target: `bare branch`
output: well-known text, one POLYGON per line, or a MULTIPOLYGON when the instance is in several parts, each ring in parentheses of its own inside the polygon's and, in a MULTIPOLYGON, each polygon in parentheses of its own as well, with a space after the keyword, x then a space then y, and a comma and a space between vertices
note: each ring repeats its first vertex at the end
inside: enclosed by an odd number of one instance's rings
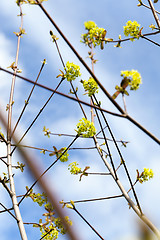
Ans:
MULTIPOLYGON (((42 180, 40 172, 40 167, 39 163, 37 164, 35 160, 35 158, 32 154, 32 158, 31 156, 29 156, 28 152, 24 151, 24 149, 19 147, 18 148, 18 149, 21 155, 30 169, 33 175, 37 180, 38 178, 39 183, 50 200, 54 207, 56 212, 61 219, 63 223, 67 230, 67 232, 72 240, 79 240, 79 238, 75 232, 70 227, 66 222, 65 219, 64 214, 59 206, 57 202, 56 193, 54 189, 54 185, 52 182, 52 191, 48 185, 48 181, 46 181, 44 177, 43 180, 42 180)), ((5 128, 7 128, 6 120, 5 119, 0 110, 0 119, 5 128)), ((14 135, 13 134, 13 139, 16 144, 18 141, 17 137, 14 135)))
POLYGON ((78 136, 76 136, 69 145, 57 159, 43 172, 32 185, 28 190, 26 193, 19 202, 18 205, 21 203, 30 191, 37 183, 39 181, 41 181, 41 179, 50 169, 51 168, 55 165, 65 152, 67 152, 67 151, 73 144, 76 140, 77 140, 78 136))
MULTIPOLYGON (((28 97, 26 101, 25 100, 25 104, 19 117, 17 121, 17 123, 16 123, 11 136, 12 138, 12 134, 13 135, 15 131, 22 116, 28 104, 32 94, 36 85, 36 84, 34 84, 28 97)), ((39 78, 43 68, 45 64, 45 59, 42 63, 42 65, 37 77, 35 83, 37 83, 37 82, 39 78)))
MULTIPOLYGON (((149 9, 151 9, 151 8, 142 2, 141 1, 141 5, 149 9)), ((157 14, 160 14, 160 12, 156 11, 157 14)))
MULTIPOLYGON (((8 114, 8 125, 6 129, 7 129, 7 157, 8 169, 8 173, 10 185, 10 192, 13 194, 10 194, 12 201, 14 210, 17 220, 17 222, 22 240, 27 240, 27 237, 23 223, 20 211, 17 203, 17 199, 15 190, 14 177, 13 179, 12 167, 11 148, 11 130, 12 112, 12 106, 14 91, 15 82, 17 70, 19 53, 20 43, 21 36, 19 33, 18 38, 16 55, 14 72, 12 80, 10 95, 9 105, 8 114)), ((21 2, 19 5, 20 10, 21 22, 20 29, 22 29, 23 23, 23 16, 21 6, 21 2)))
MULTIPOLYGON (((38 83, 35 84, 35 82, 27 78, 21 76, 17 74, 14 74, 14 75, 32 84, 34 84, 42 88, 55 93, 64 97, 71 99, 71 100, 79 102, 87 106, 91 107, 92 105, 82 100, 78 100, 78 99, 71 96, 65 94, 61 92, 55 90, 51 88, 38 83)), ((100 109, 105 112, 114 116, 121 117, 123 117, 124 119, 125 115, 124 113, 124 115, 122 114, 115 113, 99 107, 94 105, 93 106, 94 109, 99 109, 100 111, 100 109)), ((0 70, 1 70, 12 75, 13 75, 13 74, 13 73, 1 67, 0 66, 0 70)))
MULTIPOLYGON (((13 209, 14 208, 10 209, 7 209, 1 202, 0 204, 5 210, 6 211, 14 218, 15 218, 16 222, 17 220, 17 218, 9 211, 13 209)), ((2 211, 1 210, 1 212, 2 212, 2 211)), ((4 211, 3 210, 3 212, 4 212, 4 211)))
POLYGON ((160 21, 154 8, 154 6, 152 2, 152 0, 148 0, 148 2, 149 4, 154 17, 158 27, 160 30, 160 21))
POLYGON ((0 175, 0 182, 7 191, 12 199, 13 193, 12 192, 8 187, 6 183, 4 178, 2 179, 0 175))
MULTIPOLYGON (((79 203, 91 202, 98 201, 107 200, 117 198, 124 197, 122 193, 121 195, 117 195, 108 197, 95 198, 91 199, 77 200, 72 201, 76 204, 77 203, 79 203)), ((69 200, 68 202, 64 202, 64 204, 69 204, 70 202, 69 200)))
POLYGON ((87 223, 87 224, 96 234, 100 239, 104 240, 104 239, 95 229, 83 216, 75 207, 74 205, 73 210, 87 223))

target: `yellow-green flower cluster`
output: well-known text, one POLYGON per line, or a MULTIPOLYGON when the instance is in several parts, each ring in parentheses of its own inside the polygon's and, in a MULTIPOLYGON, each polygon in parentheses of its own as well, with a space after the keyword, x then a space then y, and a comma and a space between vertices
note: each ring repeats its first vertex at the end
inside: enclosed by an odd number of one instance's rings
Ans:
POLYGON ((69 60, 66 64, 66 67, 64 68, 66 72, 64 75, 64 78, 68 79, 67 80, 67 81, 71 81, 74 80, 79 76, 81 76, 80 69, 81 68, 77 65, 73 63, 70 63, 69 60))
POLYGON ((125 36, 129 36, 130 35, 132 37, 135 37, 133 38, 129 39, 132 41, 134 41, 134 38, 140 39, 139 38, 139 36, 140 28, 139 30, 140 25, 141 24, 139 24, 135 21, 131 22, 133 21, 129 21, 125 24, 127 25, 123 27, 124 29, 124 34, 125 36))
POLYGON ((140 73, 136 70, 130 70, 132 71, 125 70, 127 71, 121 71, 121 75, 125 80, 125 78, 129 80, 130 90, 136 90, 138 89, 140 84, 142 84, 142 81, 140 73))
MULTIPOLYGON (((19 5, 24 3, 27 4, 28 3, 32 5, 37 5, 38 4, 37 1, 33 0, 16 0, 17 5, 19 6, 19 5)), ((45 1, 48 1, 46 0, 39 0, 39 3, 41 3, 45 1)))
POLYGON ((98 26, 94 23, 96 22, 90 21, 86 21, 88 22, 84 22, 85 29, 89 31, 90 30, 98 26))
POLYGON ((93 94, 98 93, 98 85, 95 80, 91 77, 90 77, 88 81, 84 80, 81 81, 85 90, 87 93, 90 98, 93 94))
POLYGON ((51 222, 50 226, 44 227, 40 227, 41 237, 46 236, 42 239, 49 240, 54 240, 52 239, 56 240, 58 237, 59 233, 58 231, 52 223, 51 222))
MULTIPOLYGON (((44 206, 46 212, 42 215, 45 216, 45 223, 42 223, 42 219, 39 220, 39 224, 33 224, 33 227, 39 227, 41 234, 42 237, 45 236, 44 239, 49 240, 57 239, 60 232, 63 236, 66 232, 66 230, 64 227, 60 218, 54 216, 55 214, 54 208, 50 202, 49 202, 46 194, 44 193, 40 194, 40 193, 37 194, 33 192, 33 190, 32 188, 27 196, 32 198, 31 199, 35 202, 37 202, 39 206, 44 206)), ((68 216, 66 216, 65 219, 68 224, 72 225, 72 222, 70 221, 68 216)), ((29 190, 28 186, 27 188, 26 186, 27 191, 29 190)))
POLYGON ((76 174, 81 173, 81 168, 78 167, 79 164, 76 162, 72 162, 74 163, 70 163, 68 166, 68 170, 70 170, 70 173, 74 175, 78 175, 76 174))
MULTIPOLYGON (((61 157, 60 156, 60 161, 63 162, 64 162, 68 161, 68 157, 69 155, 67 150, 64 154, 63 153, 61 153, 58 152, 58 158, 61 154, 63 154, 61 157)), ((63 152, 67 149, 66 148, 66 147, 63 148, 63 152)))
POLYGON ((45 193, 40 194, 40 193, 35 194, 37 193, 33 193, 33 191, 29 194, 29 198, 30 196, 31 198, 35 203, 36 201, 38 205, 41 206, 44 204, 47 204, 48 201, 47 196, 45 193))
POLYGON ((80 41, 84 43, 90 47, 91 47, 91 43, 95 47, 102 44, 102 40, 104 43, 106 32, 107 31, 103 28, 99 28, 93 21, 87 21, 89 22, 85 22, 84 25, 87 31, 88 29, 88 32, 86 33, 81 35, 82 39, 82 40, 80 41))
MULTIPOLYGON (((61 234, 64 235, 66 233, 66 229, 64 229, 64 227, 60 218, 58 217, 54 219, 54 223, 57 229, 59 229, 61 234)), ((69 224, 69 219, 66 218, 66 219, 68 222, 69 224)))
POLYGON ((154 174, 152 169, 146 168, 144 168, 144 170, 141 175, 139 179, 138 179, 140 182, 141 183, 145 182, 152 178, 153 178, 154 174))
POLYGON ((78 124, 75 126, 77 126, 77 130, 74 130, 77 132, 78 136, 82 136, 86 138, 91 137, 93 137, 96 133, 96 129, 93 122, 91 122, 88 120, 84 118, 83 118, 81 119, 80 119, 78 124))

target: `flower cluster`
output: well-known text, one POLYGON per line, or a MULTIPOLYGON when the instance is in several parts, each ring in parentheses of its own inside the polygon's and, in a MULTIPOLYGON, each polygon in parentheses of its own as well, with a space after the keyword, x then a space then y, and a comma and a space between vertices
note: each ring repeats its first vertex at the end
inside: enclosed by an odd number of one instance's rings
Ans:
MULTIPOLYGON (((48 206, 48 202, 47 195, 43 192, 42 194, 38 193, 37 194, 32 191, 34 190, 31 190, 28 195, 34 202, 38 202, 36 203, 40 206, 44 205, 46 208, 46 203, 48 206)), ((28 187, 25 188, 28 190, 28 187)))
POLYGON ((69 63, 69 60, 66 64, 66 67, 64 68, 66 72, 64 75, 64 79, 65 78, 68 80, 66 81, 70 81, 74 80, 79 76, 81 76, 80 69, 80 67, 79 66, 74 64, 75 63, 69 63))
MULTIPOLYGON (((22 3, 28 4, 26 3, 33 5, 37 5, 38 4, 37 1, 33 0, 17 0, 16 2, 19 7, 20 4, 24 4, 22 3)), ((39 3, 41 3, 45 1, 48 1, 46 0, 39 0, 39 3)))
MULTIPOLYGON (((67 150, 60 158, 61 163, 62 162, 64 162, 68 161, 68 157, 69 155, 67 150)), ((67 148, 64 148, 64 152, 66 149, 67 148)))
POLYGON ((137 70, 133 70, 129 71, 128 70, 124 71, 121 71, 121 75, 124 79, 127 78, 129 80, 130 90, 136 90, 138 89, 140 84, 142 84, 141 76, 139 72, 137 70))
MULTIPOLYGON (((56 218, 55 219, 54 223, 56 227, 56 228, 60 229, 60 232, 63 236, 66 232, 66 228, 65 230, 64 227, 60 218, 58 217, 56 218)), ((65 221, 70 225, 72 225, 72 222, 70 221, 68 216, 65 216, 65 221)))
MULTIPOLYGON (((46 240, 50 240, 54 239, 54 240, 58 239, 58 235, 59 233, 58 231, 53 224, 49 224, 51 225, 47 227, 46 226, 40 227, 41 237, 44 237, 42 238, 46 240)), ((42 224, 41 222, 40 224, 42 224)), ((36 227, 35 225, 34 227, 36 227)))
POLYGON ((139 24, 135 21, 131 22, 133 21, 129 21, 125 24, 127 25, 123 27, 124 29, 124 34, 125 36, 129 36, 130 35, 132 37, 135 37, 133 38, 129 39, 132 41, 134 41, 134 39, 135 38, 140 39, 139 38, 140 34, 139 36, 140 31, 139 26, 140 28, 140 24, 139 24))
POLYGON ((82 83, 84 88, 87 93, 85 93, 89 95, 87 96, 91 97, 93 94, 98 93, 98 85, 95 80, 91 77, 90 77, 88 81, 84 80, 81 80, 82 83))
POLYGON ((86 21, 88 22, 84 22, 85 29, 89 31, 94 28, 97 27, 96 23, 92 21, 86 21))
MULTIPOLYGON (((48 222, 47 224, 45 223, 43 224, 41 220, 39 224, 40 226, 41 237, 45 236, 44 239, 49 240, 54 240, 52 239, 56 240, 58 237, 60 232, 63 236, 66 232, 66 229, 64 227, 60 218, 58 217, 56 218, 52 216, 51 219, 52 217, 52 222, 48 222)), ((69 225, 72 225, 72 222, 70 221, 68 215, 67 217, 66 215, 65 220, 69 225)), ((35 224, 34 227, 37 227, 35 224)))
MULTIPOLYGON (((59 237, 58 236, 60 232, 63 236, 66 232, 66 230, 64 227, 60 218, 53 215, 55 215, 54 208, 50 202, 49 202, 46 194, 44 193, 40 194, 40 193, 37 194, 33 192, 33 189, 31 189, 28 194, 27 196, 32 198, 31 199, 35 202, 37 202, 39 206, 44 206, 46 212, 42 215, 45 216, 45 221, 46 222, 42 223, 42 219, 39 220, 39 223, 37 223, 33 224, 33 227, 39 227, 41 234, 42 237, 45 236, 44 239, 48 240, 55 239, 55 240, 59 237)), ((65 219, 68 224, 72 225, 72 222, 70 221, 68 216, 66 216, 65 219)), ((26 186, 27 191, 29 190, 28 186, 27 188, 26 186)))
POLYGON ((152 169, 144 168, 144 170, 141 174, 140 176, 138 170, 137 171, 137 180, 141 183, 145 182, 152 178, 153 178, 154 174, 152 169))
POLYGON ((78 124, 77 125, 77 130, 74 130, 77 132, 78 136, 82 136, 86 138, 91 137, 92 137, 96 134, 96 130, 94 125, 93 122, 91 122, 88 120, 84 118, 83 118, 81 119, 80 119, 78 124))
POLYGON ((74 175, 78 175, 76 174, 81 173, 81 168, 77 167, 79 164, 76 162, 72 162, 74 163, 70 163, 68 166, 68 170, 70 170, 70 173, 74 175))
POLYGON ((60 157, 60 160, 61 162, 65 162, 68 161, 68 156, 69 156, 68 151, 65 151, 66 150, 66 147, 62 148, 63 151, 62 153, 61 152, 58 152, 58 156, 57 157, 59 157, 60 155, 63 155, 60 157), (65 152, 64 151, 65 151, 65 152), (63 153, 64 152, 64 153, 63 153))
POLYGON ((67 81, 71 81, 74 80, 79 76, 81 76, 80 69, 81 68, 77 65, 73 63, 70 63, 69 61, 66 63, 66 67, 64 67, 65 73, 64 72, 60 70, 61 74, 58 75, 57 78, 61 76, 64 80, 66 77, 67 81))
POLYGON ((94 47, 95 47, 100 45, 102 50, 103 48, 103 44, 105 40, 106 32, 107 31, 103 28, 99 28, 93 21, 89 21, 84 23, 85 28, 88 32, 84 34, 81 35, 82 39, 82 40, 80 41, 84 43, 90 47, 92 43, 94 47))

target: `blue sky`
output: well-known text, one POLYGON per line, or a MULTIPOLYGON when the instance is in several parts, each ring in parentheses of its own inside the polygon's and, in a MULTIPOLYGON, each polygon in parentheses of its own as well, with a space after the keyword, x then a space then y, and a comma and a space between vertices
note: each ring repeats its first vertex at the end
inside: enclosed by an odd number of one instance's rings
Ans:
MULTIPOLYGON (((115 86, 121 82, 120 71, 135 69, 141 73, 143 83, 137 92, 130 92, 130 96, 126 98, 128 113, 156 136, 160 138, 159 121, 159 107, 160 103, 159 92, 160 85, 159 80, 159 48, 147 41, 140 39, 134 42, 126 42, 122 44, 122 48, 115 48, 113 43, 106 44, 104 50, 95 49, 95 57, 98 61, 95 67, 95 74, 111 95, 115 92, 115 86)), ((129 0, 94 2, 90 0, 86 1, 60 0, 56 2, 48 0, 44 6, 68 39, 88 64, 91 64, 87 58, 88 48, 80 42, 80 35, 85 32, 83 22, 90 20, 95 21, 98 26, 107 29, 107 37, 117 40, 120 33, 124 39, 123 27, 128 20, 136 20, 143 27, 143 33, 152 32, 148 25, 155 24, 151 11, 143 7, 137 8, 138 1, 129 0)), ((19 68, 23 70, 23 76, 35 80, 44 58, 48 59, 39 81, 39 82, 54 89, 59 81, 56 77, 59 73, 59 69, 63 69, 58 54, 49 34, 50 29, 59 37, 58 44, 64 60, 80 65, 83 79, 87 79, 89 75, 38 7, 23 5, 24 17, 24 27, 27 34, 21 40, 19 63, 19 68)), ((152 168, 155 174, 154 179, 144 184, 137 184, 136 191, 141 203, 144 213, 152 219, 156 226, 160 229, 160 218, 158 208, 160 197, 159 190, 160 179, 159 146, 135 126, 127 120, 106 115, 116 138, 129 141, 127 148, 120 147, 133 180, 136 178, 136 169, 142 172, 144 167, 152 168)), ((60 133, 76 134, 74 130, 82 114, 77 104, 68 99, 55 95, 24 140, 26 144, 42 148, 52 149, 53 144, 58 149, 67 145, 71 142, 72 138, 51 136, 51 138, 44 137, 42 132, 44 124, 51 132, 60 133)), ((98 203, 84 203, 77 205, 78 209, 105 239, 124 240, 136 239, 138 229, 137 218, 124 199, 102 201, 98 203)), ((69 164, 58 163, 47 174, 50 183, 55 185, 60 200, 75 200, 89 198, 109 196, 120 193, 111 177, 85 177, 79 183, 79 177, 70 175, 67 169, 69 164)), ((19 11, 14 0, 2 1, 0 18, 1 22, 0 35, 0 66, 6 68, 14 61, 16 51, 17 39, 13 32, 17 32, 20 24, 19 11)), ((36 88, 18 129, 21 136, 50 95, 50 93, 43 89, 36 88)), ((91 165, 90 171, 106 171, 96 151, 75 151, 70 151, 69 163, 77 161, 82 169, 86 166, 91 165)), ((17 79, 15 91, 13 117, 15 122, 30 91, 32 85, 17 79)), ((6 240, 12 238, 16 239, 20 236, 14 220, 10 220, 10 216, 6 214, 0 214, 1 239, 6 240), (9 230, 5 223, 9 221, 9 230)), ((74 223, 74 227, 82 240, 96 240, 97 237, 80 218, 71 211, 66 211, 74 223)), ((38 214, 42 211, 33 204, 28 198, 21 206, 23 222, 38 221, 38 214)), ((11 77, 1 72, 0 89, 1 111, 4 110, 9 98, 11 77)), ((23 175, 17 170, 15 179, 17 195, 24 193, 26 185, 31 186, 33 179, 26 168, 23 175)), ((97 97, 102 101, 102 107, 111 111, 117 111, 100 90, 97 97)), ((45 169, 52 161, 48 154, 44 156, 37 151, 34 152, 45 169)), ((39 232, 30 226, 25 226, 29 239, 39 239, 39 232)), ((74 147, 93 146, 93 142, 85 139, 76 141, 74 147)), ((5 191, 1 187, 0 201, 8 206, 11 204, 5 191)), ((81 99, 88 101, 78 80, 74 84, 80 88, 78 92, 81 99)), ((129 186, 123 171, 120 171, 120 178, 127 190, 129 186)), ((67 83, 63 83, 58 91, 68 93, 70 88, 67 83)), ((21 160, 16 151, 12 161, 16 162, 21 160)), ((2 156, 6 154, 5 147, 1 144, 0 152, 2 156)), ((116 162, 117 156, 112 143, 111 147, 116 162)), ((0 176, 7 169, 2 164, 0 176)), ((116 101, 122 106, 121 96, 119 96, 116 101)), ((89 117, 91 109, 84 107, 89 117)), ((158 42, 158 36, 153 36, 152 39, 158 42)), ((67 238, 63 236, 59 240, 67 238)), ((158 2, 155 6, 159 7, 158 2)))

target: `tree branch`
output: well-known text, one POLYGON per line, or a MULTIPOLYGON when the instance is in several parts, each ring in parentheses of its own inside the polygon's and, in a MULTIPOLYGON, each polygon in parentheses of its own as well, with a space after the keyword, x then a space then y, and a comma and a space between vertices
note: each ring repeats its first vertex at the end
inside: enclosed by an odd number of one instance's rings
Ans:
POLYGON ((156 12, 154 8, 153 2, 150 0, 148 0, 148 2, 149 4, 154 17, 158 27, 160 30, 160 21, 156 12))
MULTIPOLYGON (((32 153, 32 157, 29 155, 27 151, 26 151, 22 148, 18 147, 18 149, 22 157, 28 166, 33 175, 36 179, 39 179, 39 183, 41 186, 43 190, 47 195, 48 199, 50 199, 51 204, 54 206, 56 212, 61 219, 63 223, 67 230, 67 232, 70 237, 70 239, 75 240, 79 240, 79 238, 75 232, 70 227, 67 223, 66 223, 64 214, 62 210, 59 206, 58 201, 56 197, 56 193, 54 188, 54 184, 52 184, 52 190, 49 185, 48 187, 48 182, 44 177, 43 180, 42 180, 40 172, 40 166, 39 161, 37 161, 36 160, 32 153), (36 162, 38 162, 38 164, 36 163, 36 162)), ((7 128, 6 120, 5 119, 0 110, 0 119, 5 128, 7 128)), ((13 134, 13 139, 16 144, 18 142, 18 138, 14 135, 13 134)))
MULTIPOLYGON (((28 97, 26 101, 25 100, 25 104, 17 121, 17 123, 16 123, 11 136, 11 138, 14 133, 18 125, 19 121, 20 121, 25 110, 28 104, 32 94, 36 85, 37 84, 34 84, 28 97)), ((43 68, 45 64, 45 59, 42 64, 41 68, 36 79, 35 83, 37 83, 38 80, 43 68)))
MULTIPOLYGON (((16 216, 17 222, 22 240, 27 240, 27 237, 23 223, 23 222, 19 208, 17 203, 17 199, 15 190, 15 186, 13 177, 12 168, 11 147, 11 130, 12 112, 12 106, 14 91, 15 82, 16 76, 15 76, 17 72, 18 60, 19 55, 20 41, 21 36, 19 33, 18 38, 16 55, 14 72, 12 80, 10 95, 9 106, 8 113, 8 117, 7 136, 7 157, 8 169, 8 173, 10 185, 10 190, 12 194, 10 194, 12 200, 14 211, 16 216)), ((22 29, 23 23, 23 16, 21 7, 21 3, 19 3, 20 12, 21 22, 20 29, 22 29)))
MULTIPOLYGON (((1 70, 9 74, 13 75, 13 74, 17 77, 19 77, 19 78, 32 84, 34 84, 38 86, 51 92, 53 92, 57 94, 72 100, 75 101, 79 102, 87 106, 91 107, 92 105, 84 101, 73 97, 58 91, 51 88, 38 83, 36 83, 33 81, 29 79, 13 73, 1 67, 0 66, 0 70, 1 70)), ((105 112, 114 116, 120 117, 124 118, 125 116, 125 114, 120 114, 106 110, 107 109, 100 108, 97 106, 93 105, 94 110, 95 109, 99 109, 100 111, 100 109, 105 112)))
MULTIPOLYGON (((15 219, 17 222, 17 218, 9 211, 13 209, 14 208, 10 209, 7 209, 1 202, 0 205, 5 209, 5 213, 7 211, 14 219, 15 217, 15 219)), ((1 210, 1 212, 2 212, 2 211, 1 210)), ((4 211, 3 210, 3 212, 4 212, 4 211)))

